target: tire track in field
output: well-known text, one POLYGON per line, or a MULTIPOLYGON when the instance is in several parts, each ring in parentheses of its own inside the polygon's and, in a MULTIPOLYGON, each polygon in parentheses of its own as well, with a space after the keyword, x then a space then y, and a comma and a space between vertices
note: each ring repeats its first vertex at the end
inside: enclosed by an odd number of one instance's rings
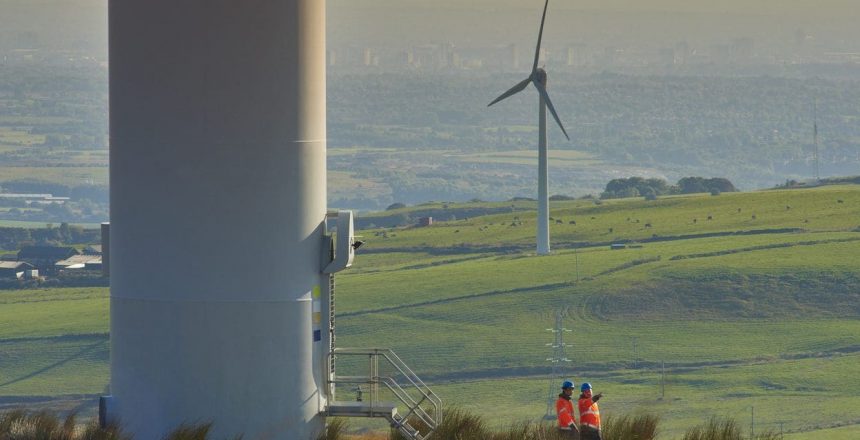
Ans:
POLYGON ((766 250, 787 248, 805 246, 813 246, 827 244, 855 242, 860 241, 860 237, 851 237, 847 238, 807 241, 779 243, 741 248, 729 249, 718 251, 704 253, 677 255, 670 258, 669 261, 675 261, 687 259, 714 257, 733 254, 766 250))
POLYGON ((93 341, 105 341, 109 339, 109 333, 106 332, 102 333, 65 334, 62 335, 44 336, 17 337, 7 338, 0 338, 0 346, 7 344, 29 343, 36 342, 61 342, 84 341, 92 340, 93 341))
POLYGON ((574 286, 574 282, 560 282, 535 286, 531 286, 506 290, 498 290, 475 294, 443 298, 393 306, 342 313, 337 314, 338 318, 361 316, 372 314, 389 312, 420 307, 464 301, 482 298, 538 291, 545 291, 574 286))
POLYGON ((48 365, 18 377, 9 380, 0 384, 0 388, 20 382, 37 376, 62 366, 74 360, 85 356, 95 352, 103 347, 107 341, 105 340, 99 340, 94 343, 82 347, 76 352, 48 365))
MULTIPOLYGON (((824 359, 860 353, 860 345, 851 345, 823 351, 796 353, 788 353, 772 358, 750 358, 726 360, 679 362, 665 365, 665 372, 673 374, 698 371, 704 368, 719 368, 761 365, 777 362, 808 359, 824 359)), ((483 379, 495 379, 520 377, 546 377, 548 366, 517 366, 512 367, 486 368, 476 370, 444 372, 435 374, 423 372, 422 376, 427 382, 450 383, 483 379)), ((609 377, 624 376, 630 372, 630 363, 625 361, 603 363, 581 363, 577 368, 578 374, 591 377, 609 377)), ((638 371, 658 371, 662 366, 660 362, 639 360, 636 364, 638 371)))

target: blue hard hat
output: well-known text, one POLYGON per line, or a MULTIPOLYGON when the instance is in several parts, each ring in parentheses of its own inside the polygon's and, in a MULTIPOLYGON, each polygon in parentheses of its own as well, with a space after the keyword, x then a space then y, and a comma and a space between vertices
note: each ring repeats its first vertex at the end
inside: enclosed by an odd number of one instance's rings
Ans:
POLYGON ((564 381, 562 385, 562 389, 569 388, 574 388, 574 383, 570 381, 564 381))
POLYGON ((581 385, 581 392, 585 392, 587 390, 591 390, 592 388, 591 384, 587 382, 581 385))

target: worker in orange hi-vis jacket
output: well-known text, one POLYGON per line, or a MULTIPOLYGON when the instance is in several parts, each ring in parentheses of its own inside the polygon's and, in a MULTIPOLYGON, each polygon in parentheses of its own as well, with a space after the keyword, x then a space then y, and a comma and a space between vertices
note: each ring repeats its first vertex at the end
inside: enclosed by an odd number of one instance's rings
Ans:
POLYGON ((563 438, 570 439, 579 439, 579 431, 576 423, 572 400, 572 396, 574 388, 573 382, 569 381, 565 381, 562 385, 562 390, 556 402, 556 409, 558 424, 558 428, 563 438))
POLYGON ((602 397, 602 393, 595 395, 592 394, 592 387, 590 383, 583 383, 581 387, 581 394, 578 401, 578 407, 580 415, 581 440, 602 440, 600 416, 597 401, 602 397))

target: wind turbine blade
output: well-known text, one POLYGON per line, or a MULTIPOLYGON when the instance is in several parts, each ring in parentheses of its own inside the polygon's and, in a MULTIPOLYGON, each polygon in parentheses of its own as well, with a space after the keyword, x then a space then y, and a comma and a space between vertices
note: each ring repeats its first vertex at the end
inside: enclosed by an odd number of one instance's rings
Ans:
POLYGON ((533 81, 536 87, 543 98, 547 106, 555 120, 568 140, 570 139, 553 105, 545 88, 537 81, 533 81))
POLYGON ((498 102, 503 100, 523 90, 532 81, 531 78, 527 78, 513 87, 497 98, 490 103, 488 107, 493 105, 498 102))
POLYGON ((535 53, 534 61, 533 66, 532 73, 536 72, 539 60, 541 45, 542 37, 546 15, 549 0, 546 0, 545 7, 543 12, 537 45, 535 53))

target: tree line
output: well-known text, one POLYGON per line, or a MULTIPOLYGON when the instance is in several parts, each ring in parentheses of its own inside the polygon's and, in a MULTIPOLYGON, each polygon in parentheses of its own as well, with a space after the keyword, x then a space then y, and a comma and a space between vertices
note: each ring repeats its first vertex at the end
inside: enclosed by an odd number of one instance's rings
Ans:
POLYGON ((101 241, 100 229, 86 229, 80 226, 71 225, 67 223, 61 223, 58 227, 48 223, 45 228, 26 228, 0 227, 0 248, 7 250, 17 250, 24 246, 35 245, 45 245, 52 246, 97 243, 101 241))
POLYGON ((732 182, 725 178, 684 177, 674 185, 670 185, 665 179, 653 178, 631 177, 610 180, 600 198, 607 199, 637 197, 643 196, 647 199, 654 199, 658 196, 664 195, 679 194, 709 193, 713 195, 718 195, 724 192, 733 192, 737 191, 732 182))

